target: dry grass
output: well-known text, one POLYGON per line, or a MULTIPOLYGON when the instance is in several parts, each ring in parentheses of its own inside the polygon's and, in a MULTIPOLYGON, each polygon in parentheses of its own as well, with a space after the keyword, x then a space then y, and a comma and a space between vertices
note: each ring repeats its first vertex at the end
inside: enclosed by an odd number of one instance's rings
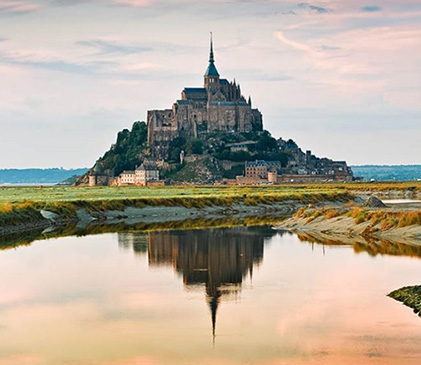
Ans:
POLYGON ((380 230, 387 230, 393 228, 401 228, 416 225, 421 225, 421 211, 384 211, 386 210, 370 211, 356 207, 351 210, 348 215, 354 218, 356 224, 364 223, 365 222, 369 222, 371 227, 379 226, 380 230))
POLYGON ((294 215, 295 218, 305 219, 307 224, 322 216, 326 219, 330 219, 341 216, 347 216, 353 218, 356 224, 361 224, 369 221, 369 225, 367 228, 367 232, 376 227, 382 230, 387 230, 393 228, 402 228, 417 225, 421 225, 421 211, 397 211, 375 210, 369 210, 359 207, 352 207, 354 208, 328 209, 300 208, 294 215))
POLYGON ((14 187, 0 188, 0 226, 23 223, 27 212, 30 219, 39 218, 39 210, 47 210, 57 214, 62 218, 68 220, 76 219, 78 209, 83 209, 90 213, 99 213, 111 210, 123 211, 127 207, 164 206, 171 207, 176 206, 199 209, 210 206, 229 207, 235 204, 242 204, 250 206, 255 206, 263 204, 270 205, 288 200, 306 204, 330 201, 348 201, 354 198, 349 192, 335 189, 306 189, 282 186, 252 187, 247 186, 221 187, 123 187, 97 187, 93 188, 85 187, 52 187, 48 188, 32 187, 14 187))
POLYGON ((299 218, 306 219, 306 223, 309 223, 313 221, 317 218, 322 216, 327 219, 331 219, 343 215, 343 209, 325 208, 316 209, 312 207, 311 208, 307 208, 301 207, 294 215, 295 218, 299 218))

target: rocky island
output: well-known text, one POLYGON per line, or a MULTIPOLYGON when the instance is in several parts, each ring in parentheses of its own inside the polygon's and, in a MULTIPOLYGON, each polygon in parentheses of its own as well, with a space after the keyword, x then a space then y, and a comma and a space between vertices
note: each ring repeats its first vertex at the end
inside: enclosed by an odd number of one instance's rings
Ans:
POLYGON ((326 182, 331 181, 353 181, 353 174, 345 161, 334 161, 327 158, 317 158, 310 150, 304 151, 291 139, 274 138, 263 126, 263 114, 253 106, 251 97, 246 98, 242 93, 240 84, 236 80, 230 81, 221 77, 216 67, 212 39, 211 37, 209 60, 202 87, 185 87, 181 93, 181 98, 175 101, 171 108, 160 110, 148 110, 147 115, 147 122, 135 122, 131 130, 125 129, 118 133, 116 142, 76 184, 81 185, 100 185, 121 186, 125 185, 200 184, 252 185, 261 184, 326 182))

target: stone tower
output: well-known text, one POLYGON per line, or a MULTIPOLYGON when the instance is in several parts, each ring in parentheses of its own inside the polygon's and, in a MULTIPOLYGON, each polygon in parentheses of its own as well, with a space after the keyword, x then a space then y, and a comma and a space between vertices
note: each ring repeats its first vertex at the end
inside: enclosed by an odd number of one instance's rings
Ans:
POLYGON ((211 32, 210 45, 210 49, 209 64, 204 76, 204 86, 208 93, 213 93, 220 89, 220 76, 217 70, 214 62, 213 41, 212 33, 211 32))

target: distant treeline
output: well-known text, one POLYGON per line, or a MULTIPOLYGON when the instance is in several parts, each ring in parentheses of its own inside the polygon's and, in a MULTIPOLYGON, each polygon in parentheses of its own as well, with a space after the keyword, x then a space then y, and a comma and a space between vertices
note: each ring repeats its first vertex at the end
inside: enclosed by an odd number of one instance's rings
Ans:
POLYGON ((373 180, 378 181, 406 181, 421 180, 421 165, 366 165, 362 166, 351 166, 354 176, 363 178, 367 181, 373 180))
POLYGON ((71 169, 52 168, 46 169, 40 169, 34 168, 32 169, 0 169, 0 184, 53 184, 58 183, 71 178, 77 175, 81 175, 85 174, 88 169, 87 168, 71 169))

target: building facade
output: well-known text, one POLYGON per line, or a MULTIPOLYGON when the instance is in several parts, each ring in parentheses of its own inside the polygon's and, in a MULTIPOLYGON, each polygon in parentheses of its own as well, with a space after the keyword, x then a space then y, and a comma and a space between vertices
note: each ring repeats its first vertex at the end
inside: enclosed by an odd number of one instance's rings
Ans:
POLYGON ((146 186, 151 184, 160 182, 159 170, 156 163, 151 161, 145 160, 142 165, 138 167, 133 171, 123 171, 118 177, 116 185, 123 186, 133 185, 140 186, 146 186))
POLYGON ((205 138, 209 133, 220 132, 247 132, 263 129, 262 115, 259 110, 252 107, 251 98, 247 101, 241 93, 240 85, 221 78, 215 66, 212 38, 211 38, 209 64, 204 76, 204 87, 186 87, 181 94, 181 99, 176 101, 171 109, 161 110, 150 110, 147 115, 148 131, 148 143, 151 155, 156 158, 163 159, 168 158, 171 141, 177 137, 192 138, 205 138))
POLYGON ((159 171, 156 165, 156 164, 147 163, 145 162, 139 167, 135 170, 135 184, 137 185, 144 186, 148 185, 148 183, 155 181, 159 181, 159 171))
POLYGON ((271 161, 258 160, 254 161, 245 163, 245 177, 255 179, 268 179, 268 172, 276 172, 282 167, 281 162, 277 161, 271 161))
POLYGON ((135 183, 135 171, 123 171, 119 176, 119 185, 134 185, 135 183))

